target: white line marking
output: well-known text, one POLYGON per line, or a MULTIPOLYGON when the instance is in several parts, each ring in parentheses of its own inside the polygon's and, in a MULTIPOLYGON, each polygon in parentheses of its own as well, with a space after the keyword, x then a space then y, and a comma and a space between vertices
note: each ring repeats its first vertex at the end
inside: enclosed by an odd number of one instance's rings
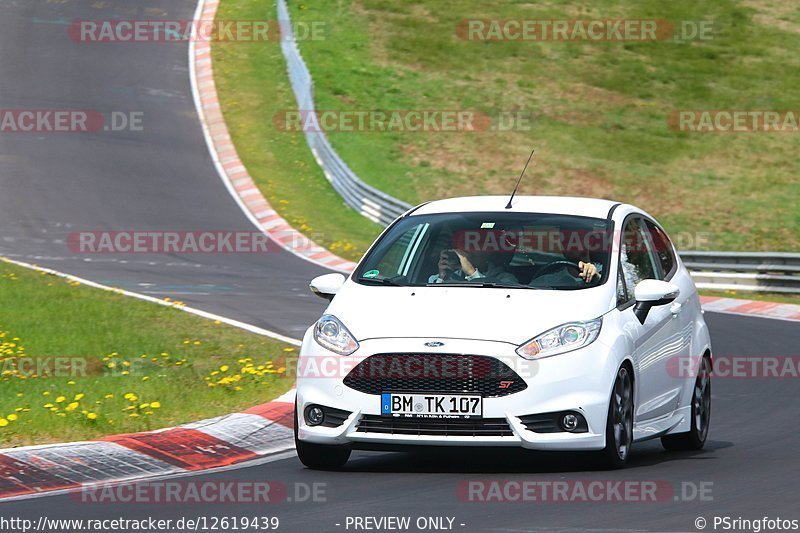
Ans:
POLYGON ((301 346, 301 340, 285 336, 276 332, 236 320, 188 306, 177 305, 173 302, 169 302, 147 295, 108 286, 69 274, 0 256, 0 260, 26 268, 78 282, 84 285, 147 301, 156 304, 181 310, 207 319, 214 320, 260 335, 265 336, 296 346, 301 346))

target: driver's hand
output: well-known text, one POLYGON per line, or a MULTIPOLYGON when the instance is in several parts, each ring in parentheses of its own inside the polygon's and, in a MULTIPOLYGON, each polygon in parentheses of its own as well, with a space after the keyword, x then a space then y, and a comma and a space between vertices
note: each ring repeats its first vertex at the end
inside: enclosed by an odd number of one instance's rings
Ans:
POLYGON ((465 276, 470 276, 474 274, 476 270, 474 266, 467 257, 465 252, 462 250, 456 249, 451 250, 457 254, 460 261, 461 269, 465 276))
POLYGON ((594 277, 599 275, 596 266, 593 264, 588 262, 578 261, 578 267, 580 271, 579 276, 588 284, 594 277))

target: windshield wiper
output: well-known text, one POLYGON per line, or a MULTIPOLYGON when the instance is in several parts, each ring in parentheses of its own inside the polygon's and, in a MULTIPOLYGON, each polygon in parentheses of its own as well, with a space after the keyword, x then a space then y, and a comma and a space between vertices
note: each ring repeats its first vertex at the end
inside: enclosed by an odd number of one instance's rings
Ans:
POLYGON ((539 290, 539 287, 535 287, 521 284, 509 284, 493 282, 476 282, 467 281, 463 282, 429 283, 425 286, 463 287, 494 288, 528 289, 539 290))
POLYGON ((357 279, 359 283, 371 285, 399 286, 404 286, 394 281, 390 278, 366 278, 362 277, 357 279))

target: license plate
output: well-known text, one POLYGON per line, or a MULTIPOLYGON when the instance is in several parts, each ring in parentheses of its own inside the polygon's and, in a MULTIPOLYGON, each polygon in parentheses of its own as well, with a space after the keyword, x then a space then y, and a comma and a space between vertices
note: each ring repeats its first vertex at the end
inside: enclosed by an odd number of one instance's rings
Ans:
POLYGON ((382 393, 381 398, 381 415, 394 416, 436 418, 480 418, 482 414, 482 396, 473 395, 412 394, 395 393, 382 393))

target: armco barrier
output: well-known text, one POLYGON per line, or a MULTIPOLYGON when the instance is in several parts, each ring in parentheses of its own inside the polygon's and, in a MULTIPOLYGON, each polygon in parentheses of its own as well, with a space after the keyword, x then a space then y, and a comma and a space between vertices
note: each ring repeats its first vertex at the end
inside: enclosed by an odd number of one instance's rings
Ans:
POLYGON ((800 294, 800 254, 794 253, 759 252, 720 252, 710 251, 704 252, 682 251, 680 255, 693 277, 699 289, 728 289, 744 291, 800 294))
MULTIPOLYGON (((342 197, 346 204, 374 222, 386 226, 412 206, 372 187, 361 181, 332 148, 324 132, 308 132, 304 133, 308 144, 317 162, 334 188, 342 197)), ((313 81, 309 71, 302 58, 294 36, 285 0, 277 0, 277 17, 281 24, 282 32, 281 47, 286 60, 290 81, 300 110, 311 112, 315 110, 313 95, 313 81)))

